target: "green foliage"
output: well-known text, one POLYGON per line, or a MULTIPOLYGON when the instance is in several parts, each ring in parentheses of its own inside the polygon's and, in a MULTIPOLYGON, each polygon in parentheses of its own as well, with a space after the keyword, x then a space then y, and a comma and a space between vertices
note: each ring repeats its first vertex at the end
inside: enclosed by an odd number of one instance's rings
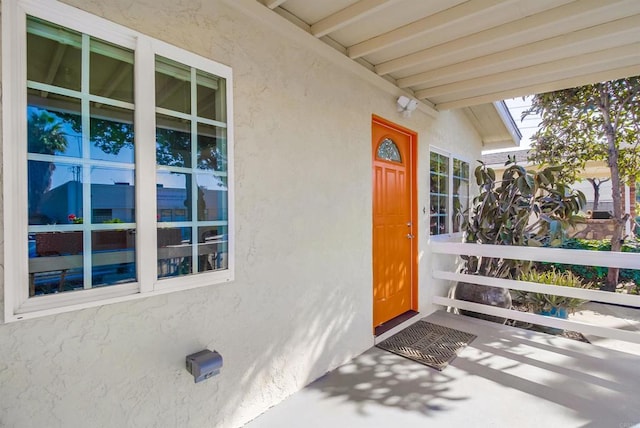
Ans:
MULTIPOLYGON (((572 190, 558 178, 558 167, 548 167, 536 172, 526 170, 515 163, 515 159, 509 158, 502 180, 496 180, 495 171, 482 163, 476 168, 474 173, 480 192, 466 214, 462 229, 465 234, 465 242, 498 245, 530 246, 561 245, 566 227, 582 220, 577 214, 585 203, 585 197, 581 192, 572 190)), ((529 268, 531 262, 493 258, 464 257, 467 272, 502 278, 512 278, 521 271, 529 268)))
MULTIPOLYGON (((68 143, 66 134, 64 132, 62 124, 58 117, 45 110, 40 110, 29 115, 27 128, 28 136, 28 152, 33 153, 51 155, 63 153, 66 151, 68 143)), ((40 211, 40 204, 44 193, 50 189, 52 182, 52 176, 56 167, 53 162, 29 162, 28 175, 28 211, 30 215, 37 215, 40 211)))
MULTIPOLYGON (((549 311, 553 308, 565 308, 571 310, 576 308, 586 302, 584 300, 551 294, 537 293, 518 290, 513 290, 517 299, 524 302, 533 312, 549 311)), ((560 272, 555 269, 544 271, 531 270, 518 276, 518 280, 532 282, 549 285, 587 289, 592 288, 591 283, 584 283, 580 277, 570 272, 560 272)))
MULTIPOLYGON (((539 266, 549 266, 561 272, 570 272, 580 277, 585 281, 597 283, 603 283, 607 276, 608 268, 596 266, 572 265, 567 265, 555 263, 544 263, 539 266)), ((563 243, 562 248, 583 250, 600 251, 610 251, 611 247, 610 241, 604 240, 570 239, 563 243)), ((620 269, 620 281, 626 282, 630 281, 640 285, 640 269, 620 269)), ((636 240, 624 243, 621 250, 625 252, 640 253, 640 244, 636 240)))
MULTIPOLYGON (((584 170, 587 161, 605 161, 609 167, 612 187, 614 228, 611 239, 612 251, 619 251, 623 235, 624 224, 628 216, 624 211, 622 197, 622 183, 633 184, 640 178, 640 76, 621 79, 536 95, 533 99, 532 107, 523 113, 523 118, 532 113, 538 113, 542 119, 539 130, 532 138, 533 142, 530 160, 537 163, 556 165, 560 165, 560 173, 568 182, 574 182, 579 176, 579 172, 584 170)), ((618 281, 618 268, 609 268, 605 290, 614 291, 618 281)))
POLYGON ((104 220, 103 223, 108 223, 112 224, 119 223, 123 223, 123 221, 121 219, 117 218, 111 218, 113 219, 104 220))
POLYGON ((565 181, 572 182, 578 180, 580 171, 584 170, 587 161, 609 161, 615 151, 616 165, 622 178, 630 184, 640 179, 640 148, 638 144, 640 121, 640 76, 639 76, 536 95, 533 99, 531 108, 523 113, 523 118, 531 114, 538 114, 542 117, 539 129, 532 137, 532 151, 529 160, 536 163, 561 166, 560 175, 565 181), (613 132, 612 148, 607 140, 607 132, 613 132))

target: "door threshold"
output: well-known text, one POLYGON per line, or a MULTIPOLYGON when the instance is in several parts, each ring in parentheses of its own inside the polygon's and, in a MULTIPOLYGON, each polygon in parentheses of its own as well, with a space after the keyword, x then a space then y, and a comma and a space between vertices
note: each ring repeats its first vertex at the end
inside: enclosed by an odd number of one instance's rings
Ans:
POLYGON ((414 317, 420 313, 412 310, 406 312, 380 325, 375 328, 374 333, 374 337, 378 337, 414 317))

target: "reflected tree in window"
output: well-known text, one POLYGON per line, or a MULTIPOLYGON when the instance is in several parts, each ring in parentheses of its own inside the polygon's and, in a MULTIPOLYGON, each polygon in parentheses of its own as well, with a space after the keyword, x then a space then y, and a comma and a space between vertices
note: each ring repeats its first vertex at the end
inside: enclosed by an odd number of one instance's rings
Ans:
MULTIPOLYGON (((45 110, 39 110, 31 113, 28 118, 28 152, 37 154, 52 155, 65 152, 67 148, 68 144, 67 138, 63 130, 63 121, 55 115, 45 110)), ((28 170, 28 212, 30 217, 36 217, 40 216, 40 206, 44 193, 51 188, 53 171, 56 169, 54 162, 30 162, 28 170)))

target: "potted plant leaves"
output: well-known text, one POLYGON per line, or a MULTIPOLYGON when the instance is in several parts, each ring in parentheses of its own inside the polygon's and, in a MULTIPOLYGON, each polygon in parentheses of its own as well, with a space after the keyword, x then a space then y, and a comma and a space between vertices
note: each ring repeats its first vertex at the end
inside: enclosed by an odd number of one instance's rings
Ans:
MULTIPOLYGON (((522 246, 557 246, 561 244, 567 227, 582 220, 577 214, 586 202, 584 194, 572 189, 558 179, 559 166, 549 166, 537 171, 528 171, 516 163, 514 158, 508 157, 502 179, 497 179, 494 170, 481 163, 475 170, 475 177, 480 190, 469 209, 463 214, 465 219, 462 226, 464 234, 464 242, 480 244, 522 246)), ((489 257, 462 256, 463 262, 461 269, 462 273, 498 278, 514 279, 531 268, 532 261, 489 257)), ((506 308, 511 307, 511 297, 508 289, 462 282, 454 285, 453 296, 457 299, 506 308)), ((485 315, 461 309, 461 313, 497 322, 506 322, 504 318, 485 315)))
MULTIPOLYGON (((538 293, 518 290, 513 290, 514 297, 525 305, 533 312, 537 314, 565 319, 577 308, 587 301, 575 298, 542 293, 538 293)), ((543 284, 586 289, 594 288, 591 283, 584 283, 580 277, 569 271, 560 272, 554 268, 546 271, 531 270, 525 273, 521 273, 518 278, 519 280, 543 284)))

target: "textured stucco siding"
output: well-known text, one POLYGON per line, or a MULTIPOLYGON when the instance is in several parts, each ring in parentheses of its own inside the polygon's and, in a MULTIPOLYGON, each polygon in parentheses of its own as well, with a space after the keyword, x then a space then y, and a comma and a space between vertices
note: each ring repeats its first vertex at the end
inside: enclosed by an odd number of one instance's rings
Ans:
POLYGON ((479 137, 460 111, 441 112, 436 120, 416 111, 411 118, 404 118, 395 111, 395 98, 273 32, 217 0, 114 0, 71 0, 67 3, 233 67, 234 79, 235 126, 236 280, 230 283, 0 325, 0 427, 238 427, 326 372, 372 346, 371 237, 371 114, 377 114, 418 132, 419 143, 418 194, 421 309, 428 309, 427 290, 434 285, 428 270, 428 173, 430 144, 478 159, 480 147, 479 137), (185 355, 204 348, 216 349, 225 357, 221 375, 196 385, 184 367, 185 355))

